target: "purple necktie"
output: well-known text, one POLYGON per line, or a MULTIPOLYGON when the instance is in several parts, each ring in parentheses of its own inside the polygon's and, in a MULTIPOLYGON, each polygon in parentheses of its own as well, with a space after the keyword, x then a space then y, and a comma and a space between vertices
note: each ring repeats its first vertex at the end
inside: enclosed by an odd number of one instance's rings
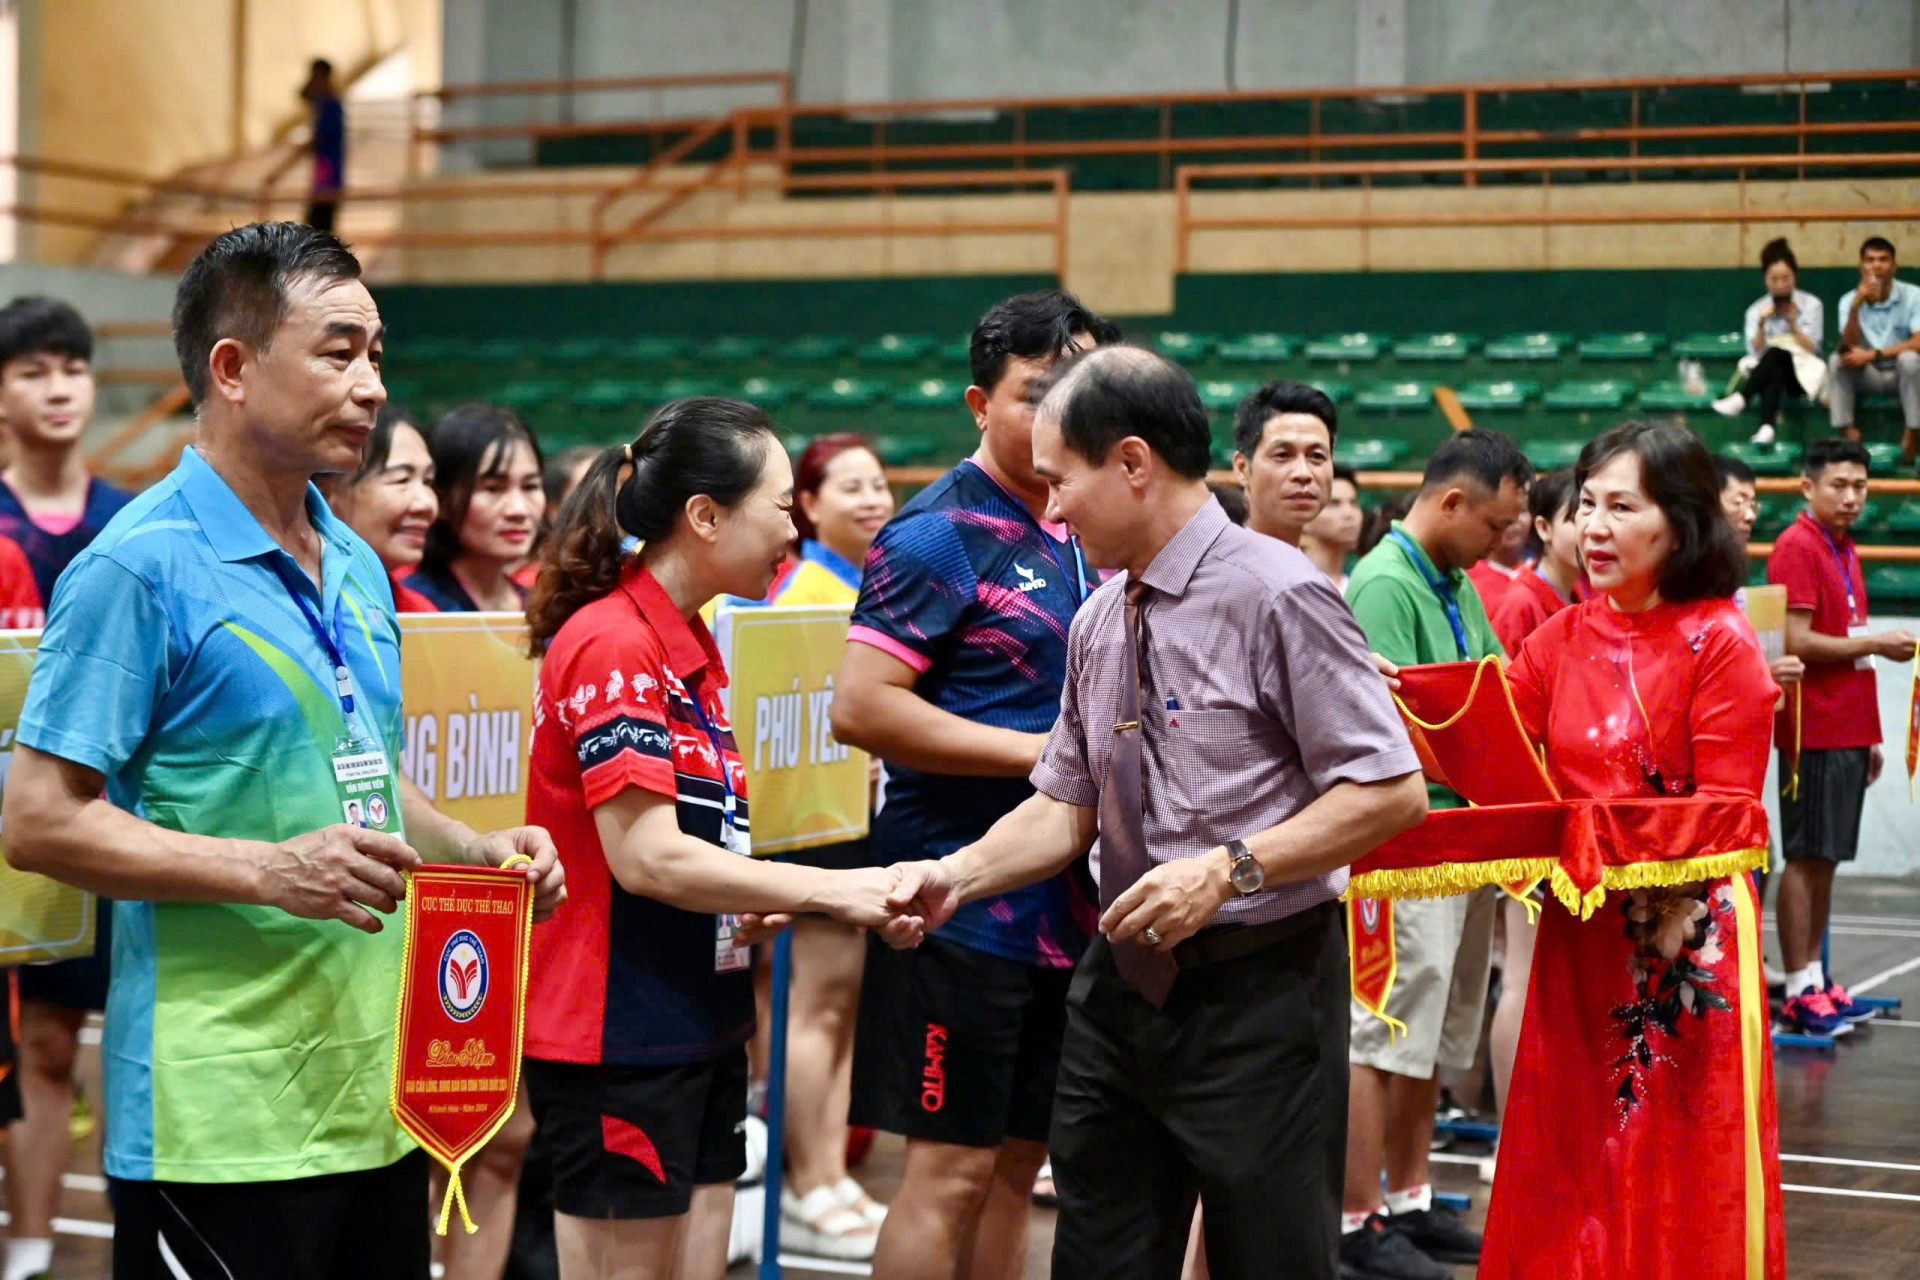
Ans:
MULTIPOLYGON (((1103 912, 1151 868, 1145 835, 1142 803, 1143 775, 1141 707, 1141 661, 1145 637, 1140 625, 1139 602, 1151 588, 1136 578, 1126 588, 1125 616, 1127 631, 1126 670, 1107 783, 1100 793, 1098 820, 1100 839, 1100 893, 1103 912)), ((1172 954, 1160 947, 1149 946, 1137 940, 1111 943, 1118 974, 1158 1009, 1164 1005, 1178 970, 1172 954)))

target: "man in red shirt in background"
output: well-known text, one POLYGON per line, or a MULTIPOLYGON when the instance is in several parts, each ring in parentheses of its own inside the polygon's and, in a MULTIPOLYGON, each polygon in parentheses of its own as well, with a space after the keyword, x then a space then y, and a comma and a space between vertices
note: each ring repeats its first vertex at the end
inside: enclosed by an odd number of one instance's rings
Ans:
POLYGON ((1914 654, 1915 637, 1905 630, 1868 634, 1868 603, 1861 563, 1849 534, 1867 499, 1869 454, 1860 443, 1837 438, 1813 442, 1806 450, 1802 487, 1809 507, 1779 536, 1768 562, 1768 581, 1787 587, 1786 649, 1807 664, 1797 701, 1790 696, 1776 725, 1775 739, 1783 752, 1780 804, 1784 866, 1775 910, 1787 979, 1785 1017, 1794 1030, 1835 1036, 1869 1015, 1824 973, 1820 957, 1828 924, 1832 881, 1837 864, 1855 857, 1865 792, 1884 767, 1873 656, 1907 660, 1914 654), (1797 776, 1792 754, 1798 744, 1797 776))
POLYGON ((1495 614, 1508 592, 1513 589, 1517 575, 1529 563, 1528 552, 1534 521, 1524 501, 1520 513, 1485 557, 1466 571, 1479 595, 1489 619, 1495 614))

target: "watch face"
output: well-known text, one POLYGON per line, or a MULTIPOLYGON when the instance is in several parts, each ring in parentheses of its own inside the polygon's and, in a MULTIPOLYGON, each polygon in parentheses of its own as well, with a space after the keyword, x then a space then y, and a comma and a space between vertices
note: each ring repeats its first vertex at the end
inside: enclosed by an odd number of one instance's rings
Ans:
POLYGON ((1235 860, 1231 873, 1231 879, 1235 889, 1244 894, 1255 892, 1264 886, 1264 869, 1252 856, 1235 860))

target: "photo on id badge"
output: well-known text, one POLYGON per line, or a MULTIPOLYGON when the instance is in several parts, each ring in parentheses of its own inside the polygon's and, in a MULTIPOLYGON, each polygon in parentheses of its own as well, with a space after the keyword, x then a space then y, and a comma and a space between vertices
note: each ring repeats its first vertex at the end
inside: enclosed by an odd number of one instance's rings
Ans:
POLYGON ((398 793, 385 750, 377 744, 354 738, 343 738, 337 741, 332 762, 344 822, 348 825, 386 832, 393 832, 398 793))

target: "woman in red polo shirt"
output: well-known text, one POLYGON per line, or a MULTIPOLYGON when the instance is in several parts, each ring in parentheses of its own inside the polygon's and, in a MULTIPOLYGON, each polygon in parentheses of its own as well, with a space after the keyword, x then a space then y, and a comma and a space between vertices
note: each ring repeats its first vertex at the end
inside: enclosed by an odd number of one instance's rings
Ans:
POLYGON ((728 678, 699 608, 719 593, 763 599, 792 539, 793 470, 766 415, 746 402, 699 396, 663 406, 631 444, 601 454, 563 508, 527 610, 533 650, 543 656, 536 695, 528 815, 553 833, 569 876, 570 902, 533 942, 525 1072, 542 1144, 552 1153, 558 1248, 564 1280, 655 1275, 717 1280, 724 1275, 734 1181, 745 1167, 746 1046, 755 1024, 747 939, 784 924, 787 912, 820 912, 859 926, 885 925, 893 872, 871 868, 840 871, 751 859, 744 770, 720 696, 728 678))

